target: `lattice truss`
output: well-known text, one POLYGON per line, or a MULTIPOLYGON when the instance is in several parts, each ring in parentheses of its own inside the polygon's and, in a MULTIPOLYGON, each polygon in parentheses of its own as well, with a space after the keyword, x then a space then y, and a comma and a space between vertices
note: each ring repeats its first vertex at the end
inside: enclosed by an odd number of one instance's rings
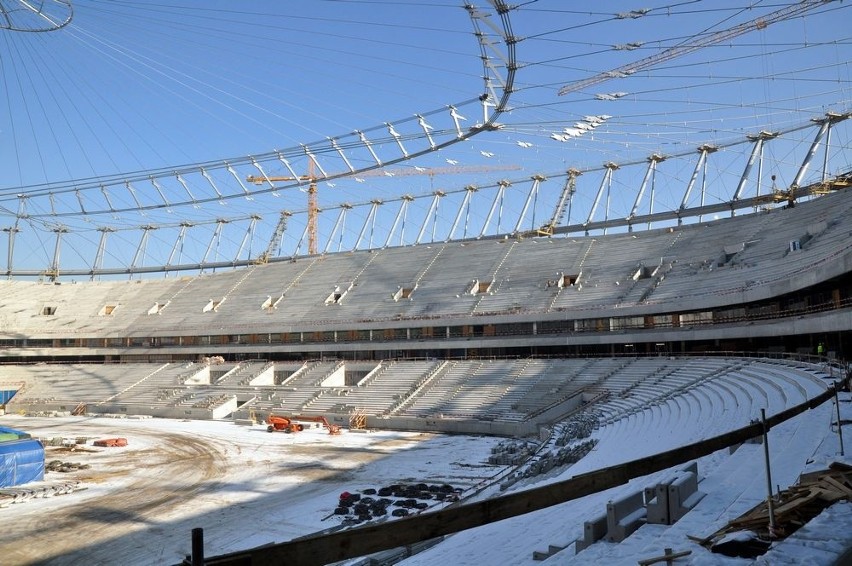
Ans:
MULTIPOLYGON (((456 146, 474 147, 482 139, 506 138, 518 150, 535 149, 522 125, 510 117, 525 112, 523 95, 517 108, 510 105, 526 68, 519 55, 527 38, 513 35, 513 21, 522 21, 524 10, 493 0, 479 6, 465 5, 482 64, 482 80, 467 99, 369 127, 265 153, 37 186, 0 192, 0 210, 5 211, 5 275, 42 278, 93 277, 179 271, 199 272, 293 258, 303 255, 487 237, 548 237, 650 228, 757 210, 845 187, 849 180, 849 111, 829 110, 796 124, 699 144, 673 152, 653 151, 644 156, 574 165, 559 163, 536 170, 513 163, 461 165, 454 159, 424 161, 428 156, 445 155, 456 146), (334 203, 329 197, 320 203, 316 193, 334 193, 336 182, 397 182, 396 193, 334 203), (406 178, 462 174, 499 174, 495 180, 406 192, 406 178), (45 248, 41 263, 19 260, 21 248, 45 248), (290 194, 299 206, 281 206, 290 194)), ((800 2, 714 33, 697 36, 643 58, 569 82, 551 85, 557 96, 569 96, 614 79, 620 81, 701 49, 822 8, 827 2, 800 2)), ((616 122, 611 114, 583 114, 558 131, 542 121, 534 127, 552 143, 570 145, 601 134, 616 122)), ((620 90, 595 93, 594 100, 609 103, 628 95, 620 90)), ((638 10, 616 14, 614 19, 631 20, 648 15, 638 10)), ((70 6, 65 19, 53 16, 41 20, 65 25, 71 20, 70 6)), ((638 44, 614 45, 629 57, 638 44)), ((477 152, 485 159, 494 156, 483 148, 477 152)), ((7 28, 15 21, 6 8, 7 28)))

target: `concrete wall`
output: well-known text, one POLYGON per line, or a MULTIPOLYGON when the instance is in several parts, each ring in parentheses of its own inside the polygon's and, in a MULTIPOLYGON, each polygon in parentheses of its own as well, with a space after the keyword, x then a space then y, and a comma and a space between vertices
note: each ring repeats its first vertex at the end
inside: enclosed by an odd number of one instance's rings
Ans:
MULTIPOLYGON (((528 422, 513 423, 465 420, 445 418, 424 418, 391 416, 389 417, 367 416, 367 428, 381 429, 429 432, 455 434, 517 437, 538 436, 538 424, 528 422)), ((325 415, 331 423, 349 427, 349 415, 325 415)))
MULTIPOLYGON (((117 404, 106 403, 101 405, 87 404, 87 414, 110 414, 132 416, 149 416, 162 418, 181 419, 208 420, 213 418, 213 411, 208 408, 178 407, 156 406, 152 405, 117 404)), ((73 405, 66 405, 50 403, 40 403, 36 404, 21 404, 9 408, 9 410, 31 412, 71 412, 77 407, 73 405)), ((235 398, 233 404, 234 409, 230 409, 230 413, 237 407, 235 398)))

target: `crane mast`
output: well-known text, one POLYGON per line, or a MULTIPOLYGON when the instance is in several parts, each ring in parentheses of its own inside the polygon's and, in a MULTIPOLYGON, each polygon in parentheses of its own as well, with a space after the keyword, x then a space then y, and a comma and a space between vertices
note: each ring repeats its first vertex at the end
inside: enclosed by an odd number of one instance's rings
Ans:
POLYGON ((568 174, 559 199, 552 216, 548 223, 538 229, 538 234, 545 236, 552 236, 556 227, 558 226, 562 219, 565 211, 565 207, 569 204, 576 190, 576 178, 582 173, 579 170, 572 168, 567 171, 568 174))
POLYGON ((308 240, 308 249, 309 255, 316 255, 318 251, 317 240, 317 219, 319 211, 317 203, 317 187, 316 178, 314 174, 314 162, 312 158, 309 161, 309 172, 308 176, 310 180, 308 188, 308 224, 307 228, 308 240))

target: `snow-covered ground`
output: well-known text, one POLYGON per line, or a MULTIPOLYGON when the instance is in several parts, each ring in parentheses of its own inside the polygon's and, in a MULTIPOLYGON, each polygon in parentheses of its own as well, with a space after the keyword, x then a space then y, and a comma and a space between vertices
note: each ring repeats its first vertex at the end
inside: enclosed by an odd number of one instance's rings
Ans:
MULTIPOLYGON (((262 426, 245 427, 228 422, 149 419, 136 420, 84 417, 41 418, 5 415, 0 423, 44 439, 86 437, 90 440, 74 449, 46 447, 46 459, 88 464, 90 468, 66 473, 48 472, 45 484, 77 479, 85 489, 66 495, 35 499, 0 509, 0 556, 3 564, 174 564, 190 552, 190 532, 196 526, 204 529, 206 555, 211 556, 341 527, 341 516, 333 514, 342 491, 358 492, 393 484, 449 485, 471 495, 510 470, 486 463, 491 450, 502 439, 380 431, 329 435, 324 429, 310 429, 298 434, 267 433, 262 426), (91 438, 127 437, 129 446, 122 448, 94 448, 91 438)), ((746 443, 733 452, 721 451, 699 460, 699 490, 707 494, 693 510, 672 526, 644 525, 621 543, 598 542, 576 555, 571 541, 582 538, 583 522, 604 511, 607 501, 656 483, 667 471, 641 478, 622 486, 529 514, 449 536, 440 544, 404 561, 406 565, 557 564, 636 564, 638 560, 661 555, 664 548, 693 552, 673 564, 745 564, 753 561, 713 554, 686 536, 706 537, 766 498, 763 445, 746 443), (533 551, 546 551, 549 545, 568 546, 543 562, 533 560, 533 551)), ((512 492, 646 456, 745 426, 764 407, 771 416, 793 397, 793 386, 769 387, 753 396, 734 392, 729 383, 726 391, 704 387, 651 406, 594 431, 595 449, 577 463, 511 486, 512 492)), ((826 403, 774 428, 769 435, 773 484, 784 488, 795 483, 801 472, 824 469, 836 461, 852 463, 852 459, 840 455, 834 403, 826 403)), ((838 503, 756 561, 762 564, 834 564, 845 549, 852 547, 852 503, 838 503)), ((849 393, 842 393, 840 407, 843 420, 852 419, 849 393)), ((476 497, 505 494, 495 484, 476 497)), ((852 429, 847 428, 846 453, 852 450, 852 429)))
MULTIPOLYGON (((640 560, 662 555, 665 547, 677 552, 691 549, 691 555, 677 560, 674 564, 715 565, 752 563, 748 560, 714 554, 686 537, 706 537, 767 498, 763 444, 743 444, 732 454, 725 450, 698 460, 699 490, 707 494, 693 510, 672 526, 645 525, 620 543, 599 542, 576 554, 572 542, 583 537, 583 523, 604 512, 608 501, 655 484, 670 472, 666 471, 636 479, 627 484, 535 513, 503 521, 449 537, 441 544, 403 562, 406 566, 445 563, 457 565, 498 564, 635 564, 640 560), (568 547, 543 561, 532 560, 533 550, 546 551, 550 544, 568 547)), ((688 417, 678 421, 678 426, 664 425, 666 421, 647 416, 653 411, 649 409, 638 416, 627 418, 597 432, 599 442, 594 451, 563 473, 555 475, 548 481, 565 480, 575 475, 628 461, 718 434, 735 427, 737 419, 723 411, 690 421, 688 417), (657 421, 657 429, 648 424, 657 421)), ((834 403, 826 403, 771 430, 769 436, 772 482, 783 489, 795 483, 802 472, 827 469, 832 462, 851 463, 848 431, 843 457, 835 425, 836 416, 834 403)), ((762 564, 831 565, 847 549, 852 549, 852 503, 838 503, 827 510, 809 526, 771 548, 758 562, 762 564)), ((849 393, 841 393, 841 420, 852 418, 849 393)))

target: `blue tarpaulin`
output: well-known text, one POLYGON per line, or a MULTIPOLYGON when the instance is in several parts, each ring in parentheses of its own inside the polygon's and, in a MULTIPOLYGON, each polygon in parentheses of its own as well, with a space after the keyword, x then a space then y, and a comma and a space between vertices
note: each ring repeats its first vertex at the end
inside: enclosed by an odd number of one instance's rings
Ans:
POLYGON ((44 479, 44 449, 41 443, 37 440, 30 438, 28 434, 20 431, 0 427, 3 432, 12 432, 19 433, 18 439, 0 443, 0 488, 21 485, 34 481, 38 481, 44 479))
POLYGON ((8 403, 11 398, 18 392, 15 390, 0 390, 0 405, 4 405, 8 403))

